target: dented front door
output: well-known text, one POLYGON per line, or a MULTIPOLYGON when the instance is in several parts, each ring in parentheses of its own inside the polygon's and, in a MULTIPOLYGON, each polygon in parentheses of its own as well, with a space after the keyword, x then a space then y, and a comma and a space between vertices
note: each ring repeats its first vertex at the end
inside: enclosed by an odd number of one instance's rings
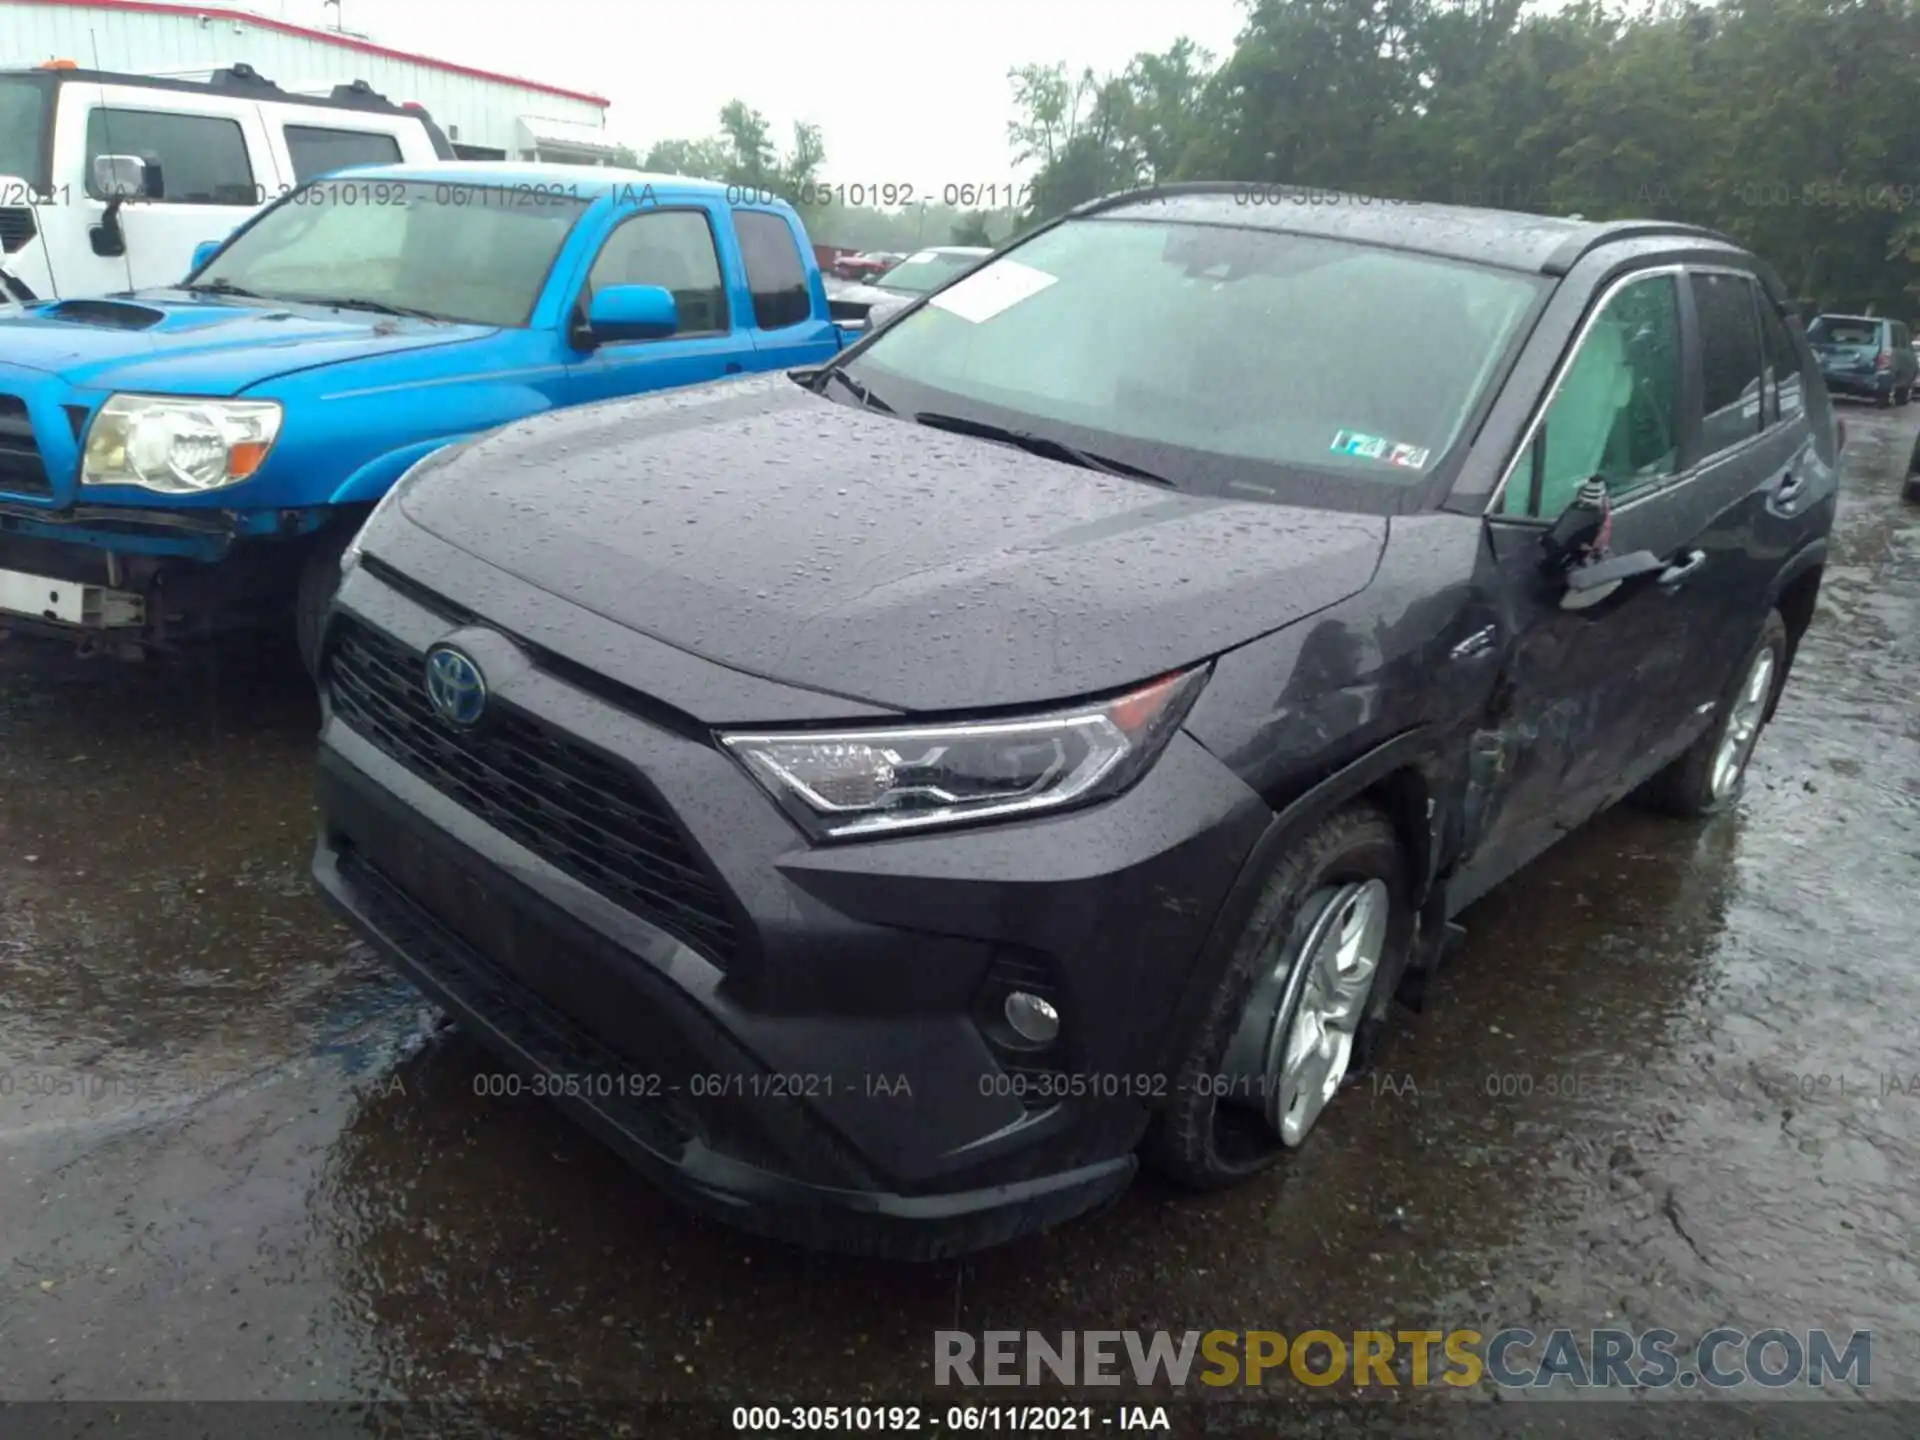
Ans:
MULTIPOLYGON (((1687 699, 1698 687, 1687 683, 1689 586, 1655 577, 1630 582, 1586 609, 1564 609, 1565 583, 1544 567, 1539 526, 1489 521, 1483 576, 1500 619, 1493 642, 1501 649, 1499 676, 1469 756, 1465 847, 1478 894, 1642 782, 1685 732, 1687 699)), ((1613 513, 1613 552, 1648 550, 1684 565, 1690 536, 1673 532, 1683 522, 1670 493, 1650 494, 1613 513)))

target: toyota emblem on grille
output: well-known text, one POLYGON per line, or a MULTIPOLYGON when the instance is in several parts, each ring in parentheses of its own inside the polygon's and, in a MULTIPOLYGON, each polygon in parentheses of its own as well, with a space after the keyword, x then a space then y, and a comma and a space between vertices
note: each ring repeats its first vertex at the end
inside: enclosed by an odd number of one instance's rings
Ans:
POLYGON ((446 722, 463 728, 472 726, 480 720, 488 702, 488 692, 484 676, 472 659, 456 648, 443 645, 432 648, 425 658, 425 689, 435 712, 446 722))

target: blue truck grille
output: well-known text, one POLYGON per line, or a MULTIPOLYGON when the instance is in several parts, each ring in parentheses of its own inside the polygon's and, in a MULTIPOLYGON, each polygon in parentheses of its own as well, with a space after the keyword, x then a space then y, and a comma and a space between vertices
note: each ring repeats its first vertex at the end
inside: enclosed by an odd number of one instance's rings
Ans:
POLYGON ((38 497, 51 497, 52 489, 24 401, 14 396, 0 394, 0 492, 38 497))
POLYGON ((425 693, 423 655, 346 615, 334 620, 325 676, 335 714, 385 754, 519 843, 611 900, 681 938, 724 966, 736 955, 737 933, 725 897, 690 848, 670 813, 637 778, 561 733, 504 706, 478 731, 457 731, 436 718, 425 693))

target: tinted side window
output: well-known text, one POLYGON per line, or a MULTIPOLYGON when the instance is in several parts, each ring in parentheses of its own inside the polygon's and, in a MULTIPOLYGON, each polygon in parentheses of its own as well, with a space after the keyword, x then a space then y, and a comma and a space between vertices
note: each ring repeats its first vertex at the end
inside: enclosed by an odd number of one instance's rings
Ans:
POLYGON ((1771 423, 1800 414, 1804 408, 1804 385, 1800 358, 1781 316, 1765 297, 1756 293, 1759 301, 1764 353, 1767 369, 1767 422, 1771 423))
POLYGON ((1758 432, 1762 422, 1762 360, 1753 287, 1746 277, 1714 273, 1690 275, 1700 331, 1703 396, 1703 446, 1708 455, 1728 447, 1758 432))
POLYGON ((737 211, 734 218, 741 245, 758 328, 772 330, 800 323, 809 318, 812 308, 806 269, 788 223, 778 215, 753 211, 737 211))
POLYGON ((289 125, 282 131, 294 167, 296 183, 301 183, 333 170, 353 165, 398 163, 402 158, 399 144, 392 135, 289 125))
POLYGON ((86 136, 86 182, 89 194, 102 199, 93 183, 93 160, 102 155, 135 155, 160 168, 164 189, 161 199, 171 203, 255 206, 264 196, 257 192, 241 125, 233 119, 100 107, 89 112, 86 136))
POLYGON ((678 307, 680 335, 723 332, 729 328, 727 301, 713 235, 705 212, 694 210, 676 211, 660 210, 637 214, 621 222, 607 238, 590 272, 585 290, 588 297, 604 286, 627 284, 662 286, 673 293, 678 307))
POLYGON ((1614 294, 1592 324, 1562 379, 1532 443, 1511 475, 1501 504, 1504 514, 1557 518, 1585 480, 1600 475, 1617 498, 1675 472, 1679 439, 1679 334, 1677 293, 1672 275, 1659 275, 1632 282, 1614 294))

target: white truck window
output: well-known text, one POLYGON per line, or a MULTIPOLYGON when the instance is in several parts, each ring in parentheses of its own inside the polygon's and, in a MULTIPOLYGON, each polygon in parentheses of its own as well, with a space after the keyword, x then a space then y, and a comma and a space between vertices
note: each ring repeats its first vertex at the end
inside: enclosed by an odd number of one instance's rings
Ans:
POLYGON ((88 195, 104 199, 94 187, 93 160, 100 155, 135 155, 160 168, 164 190, 159 198, 171 204, 257 205, 265 194, 257 189, 242 127, 235 120, 170 112, 99 106, 89 112, 86 133, 86 182, 88 195))
POLYGON ((285 125, 282 132, 293 165, 295 183, 303 183, 318 176, 347 166, 398 163, 403 159, 400 146, 394 135, 310 126, 285 125))

